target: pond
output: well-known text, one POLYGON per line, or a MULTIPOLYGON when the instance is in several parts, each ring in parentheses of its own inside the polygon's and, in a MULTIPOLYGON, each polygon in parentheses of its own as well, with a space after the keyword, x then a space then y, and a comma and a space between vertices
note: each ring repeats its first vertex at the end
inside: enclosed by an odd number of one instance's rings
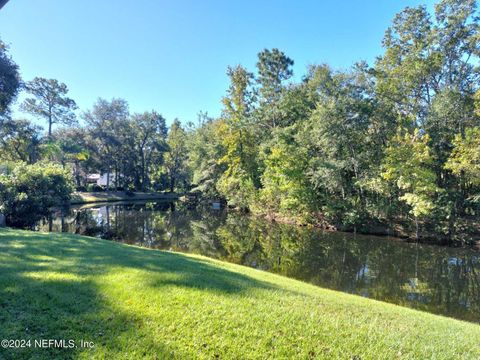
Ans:
POLYGON ((152 202, 148 203, 128 203, 98 204, 54 212, 51 219, 38 224, 38 230, 75 233, 154 248, 199 254, 280 274, 314 284, 319 286, 474 322, 480 322, 480 253, 471 249, 463 249, 408 243, 393 238, 359 235, 337 232, 325 232, 317 229, 274 223, 224 210, 202 209, 190 209, 183 203, 152 202))

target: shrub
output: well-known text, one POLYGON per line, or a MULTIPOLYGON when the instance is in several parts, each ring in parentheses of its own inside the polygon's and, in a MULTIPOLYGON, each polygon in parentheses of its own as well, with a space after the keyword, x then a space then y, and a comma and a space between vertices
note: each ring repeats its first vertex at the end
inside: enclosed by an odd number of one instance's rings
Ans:
POLYGON ((136 196, 135 195, 135 190, 134 186, 131 185, 130 184, 125 192, 126 195, 130 197, 136 196))
POLYGON ((97 184, 90 184, 89 186, 88 184, 87 190, 90 192, 102 192, 106 190, 101 186, 97 184))
POLYGON ((74 188, 72 177, 69 171, 56 164, 42 163, 31 165, 21 163, 13 166, 4 167, 0 175, 0 212, 6 216, 8 225, 22 227, 31 227, 39 220, 47 216, 51 207, 61 205, 67 203, 74 188))

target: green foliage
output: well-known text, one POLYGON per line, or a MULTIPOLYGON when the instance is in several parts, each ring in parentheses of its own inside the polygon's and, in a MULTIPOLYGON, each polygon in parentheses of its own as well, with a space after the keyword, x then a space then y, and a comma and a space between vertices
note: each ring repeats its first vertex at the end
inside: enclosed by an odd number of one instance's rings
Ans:
POLYGON ((176 190, 186 190, 188 187, 190 174, 188 167, 187 139, 187 135, 180 122, 176 119, 170 127, 166 141, 168 147, 168 151, 165 155, 164 167, 166 172, 167 178, 168 189, 172 192, 176 190))
POLYGON ((219 179, 217 186, 218 191, 227 198, 230 204, 242 210, 248 210, 255 198, 256 192, 256 188, 251 178, 241 168, 235 167, 232 168, 219 179))
POLYGON ((205 198, 210 199, 216 199, 221 196, 217 188, 217 184, 221 175, 223 174, 226 168, 225 164, 220 164, 217 160, 223 156, 224 150, 221 138, 218 137, 219 131, 218 127, 222 126, 222 122, 209 118, 207 114, 200 113, 199 118, 199 124, 197 128, 190 132, 188 141, 189 167, 192 171, 192 177, 193 191, 200 191, 205 198))
POLYGON ((367 215, 367 195, 363 184, 374 172, 371 167, 382 158, 382 139, 388 135, 388 124, 381 115, 379 106, 374 106, 372 93, 367 84, 365 71, 359 67, 348 73, 336 73, 326 66, 318 66, 310 69, 308 86, 315 90, 318 97, 315 108, 308 117, 298 135, 299 144, 307 149, 308 163, 307 171, 311 183, 310 190, 322 199, 320 208, 330 221, 340 225, 355 226, 361 223, 367 215))
MULTIPOLYGON (((69 124, 73 117, 74 102, 66 96, 68 88, 56 80, 37 78, 27 84, 26 90, 35 96, 24 101, 23 109, 49 121, 48 142, 38 134, 38 129, 27 122, 12 121, 0 123, 0 159, 34 163, 41 159, 72 167, 77 186, 83 185, 86 175, 92 173, 115 174, 115 183, 107 186, 140 190, 201 191, 206 198, 223 198, 231 205, 247 210, 351 230, 397 225, 403 229, 408 218, 413 215, 418 228, 420 218, 431 236, 444 235, 452 239, 466 227, 462 223, 478 213, 473 203, 478 203, 478 129, 480 125, 480 88, 479 53, 480 24, 476 0, 439 0, 431 14, 426 6, 408 7, 395 16, 383 39, 384 51, 371 66, 364 62, 357 63, 350 70, 336 71, 324 64, 309 66, 301 82, 292 82, 294 61, 278 49, 264 49, 259 53, 255 73, 239 65, 226 69, 230 84, 222 100, 223 110, 220 118, 212 119, 202 113, 198 126, 186 126, 175 120, 167 133, 166 120, 155 111, 129 115, 127 102, 121 99, 99 100, 83 116, 87 127, 51 132, 53 123, 69 124)), ((18 69, 8 56, 2 43, 0 47, 0 114, 5 119, 6 109, 18 90, 18 69)), ((410 226, 404 233, 411 235, 410 226)))
POLYGON ((218 180, 217 188, 220 194, 224 197, 234 206, 247 210, 254 200, 257 187, 255 183, 257 169, 255 155, 256 148, 253 135, 248 128, 234 128, 235 124, 230 124, 225 121, 221 121, 216 128, 217 131, 216 136, 222 139, 222 145, 225 150, 224 154, 218 161, 218 165, 227 167, 218 180))
POLYGON ((284 81, 290 79, 293 74, 292 67, 295 62, 279 50, 275 48, 271 50, 265 49, 258 54, 258 60, 257 64, 258 74, 257 82, 260 86, 259 92, 260 94, 260 105, 257 111, 257 116, 260 120, 257 125, 259 125, 262 132, 266 133, 270 130, 283 125, 288 121, 288 116, 281 111, 280 102, 283 94, 285 90, 284 81))
POLYGON ((65 169, 58 165, 40 162, 33 165, 18 163, 5 168, 0 176, 0 212, 6 215, 8 224, 15 226, 31 226, 37 221, 43 217, 47 216, 51 207, 67 204, 70 199, 70 195, 73 190, 73 183, 71 177, 70 171, 65 169))
POLYGON ((166 141, 167 131, 166 122, 163 116, 154 111, 130 115, 128 109, 128 103, 124 100, 115 98, 110 101, 103 99, 98 99, 91 110, 85 113, 83 117, 87 124, 87 131, 79 145, 89 154, 89 160, 85 164, 88 170, 96 172, 115 174, 115 184, 108 184, 108 188, 112 185, 124 187, 130 187, 145 191, 154 187, 158 190, 157 180, 164 161, 164 155, 168 148, 166 141))
POLYGON ((475 115, 478 117, 480 117, 480 90, 476 90, 478 91, 474 94, 474 107, 475 115))
POLYGON ((306 149, 298 145, 294 140, 295 128, 284 128, 271 149, 265 161, 265 170, 262 176, 262 188, 260 189, 258 209, 262 212, 279 213, 302 221, 306 220, 313 210, 315 193, 311 191, 310 184, 307 175, 307 170, 308 162, 306 149))
POLYGON ((167 132, 167 128, 165 120, 163 116, 154 111, 134 115, 127 124, 128 131, 125 133, 128 137, 132 138, 132 142, 125 142, 134 146, 124 148, 123 152, 127 161, 132 164, 131 167, 136 175, 134 181, 135 187, 144 191, 150 188, 150 178, 154 175, 153 164, 162 165, 164 158, 164 154, 168 149, 166 141, 167 132))
POLYGON ((225 166, 225 172, 219 177, 217 190, 234 205, 246 210, 252 202, 259 182, 256 158, 257 150, 256 138, 253 132, 253 128, 249 118, 253 99, 250 87, 252 75, 239 65, 233 69, 229 68, 228 73, 231 83, 223 102, 225 106, 222 119, 216 127, 216 135, 221 141, 224 152, 217 164, 225 166))
POLYGON ((467 128, 465 131, 465 135, 457 134, 453 142, 454 148, 445 166, 446 169, 452 171, 452 173, 459 177, 463 176, 470 182, 476 185, 480 185, 480 128, 476 127, 474 128, 467 128))
POLYGON ((18 67, 8 54, 8 47, 0 39, 0 119, 8 114, 10 104, 16 97, 20 88, 21 81, 18 67))
POLYGON ((40 128, 27 120, 20 120, 0 119, 0 160, 19 161, 30 163, 34 163, 40 159, 41 153, 41 141, 40 128))
POLYGON ((216 145, 207 153, 217 162, 196 162, 192 166, 194 174, 199 163, 207 183, 225 197, 229 203, 258 212, 304 221, 324 224, 324 220, 340 228, 359 229, 398 221, 403 228, 410 215, 415 219, 418 237, 419 219, 431 220, 422 224, 425 230, 454 237, 465 213, 469 212, 468 201, 476 196, 476 190, 445 164, 459 159, 461 151, 455 136, 464 138, 467 129, 479 126, 478 49, 476 45, 480 34, 475 1, 440 0, 432 17, 425 6, 407 8, 395 17, 384 38, 385 52, 372 67, 365 63, 357 63, 350 71, 335 71, 326 65, 311 65, 301 83, 285 84, 291 78, 293 61, 278 49, 264 50, 258 54, 257 75, 239 66, 227 69, 231 84, 223 101, 225 106, 222 118, 193 131, 192 140, 210 128, 210 136, 202 138, 216 145), (403 133, 395 135, 398 128, 404 128, 403 133))
POLYGON ((395 184, 397 188, 401 191, 399 199, 408 204, 411 208, 411 214, 416 218, 429 215, 435 207, 434 197, 438 190, 435 183, 436 178, 435 173, 431 170, 432 158, 428 145, 429 139, 428 135, 423 135, 417 128, 413 135, 407 132, 404 134, 400 131, 391 141, 386 151, 386 156, 383 165, 382 178, 388 182, 395 184))
POLYGON ((259 75, 258 78, 258 82, 261 86, 260 92, 264 100, 268 102, 274 101, 276 97, 280 95, 283 87, 282 82, 289 79, 294 74, 290 67, 294 65, 294 61, 285 55, 283 52, 276 48, 270 50, 266 49, 259 53, 257 65, 259 75))
POLYGON ((21 106, 22 110, 33 115, 46 120, 48 125, 48 134, 50 138, 52 134, 52 125, 56 124, 73 125, 76 121, 76 117, 74 112, 77 108, 75 101, 67 97, 68 91, 66 84, 62 83, 55 79, 47 79, 39 77, 35 77, 32 81, 25 83, 25 90, 34 97, 25 99, 21 106))

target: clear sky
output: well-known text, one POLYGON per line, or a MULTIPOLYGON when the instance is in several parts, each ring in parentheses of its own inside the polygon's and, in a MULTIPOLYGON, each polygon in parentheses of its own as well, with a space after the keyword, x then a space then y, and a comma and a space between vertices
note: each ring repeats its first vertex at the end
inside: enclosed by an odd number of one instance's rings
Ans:
POLYGON ((221 112, 220 100, 229 84, 225 71, 228 65, 241 64, 254 71, 257 53, 263 49, 277 47, 295 61, 294 71, 296 79, 300 79, 308 64, 325 62, 336 68, 346 68, 362 58, 370 63, 382 52, 381 39, 393 16, 404 7, 427 3, 431 9, 433 1, 399 0, 195 0, 10 0, 0 12, 0 38, 10 45, 10 54, 19 66, 24 80, 29 80, 36 76, 58 79, 69 86, 71 96, 83 111, 90 108, 98 97, 120 97, 129 101, 131 113, 155 109, 164 115, 169 123, 177 116, 182 122, 196 121, 196 115, 201 109, 216 117, 221 112))

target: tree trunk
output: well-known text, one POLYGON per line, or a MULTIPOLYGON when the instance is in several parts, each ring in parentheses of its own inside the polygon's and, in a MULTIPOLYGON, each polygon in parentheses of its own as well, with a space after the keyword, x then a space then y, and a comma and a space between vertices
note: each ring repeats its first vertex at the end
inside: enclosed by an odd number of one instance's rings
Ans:
POLYGON ((174 190, 175 180, 176 179, 172 176, 170 180, 170 192, 173 192, 174 190))
POLYGON ((415 217, 416 234, 416 239, 418 242, 419 236, 419 228, 418 217, 415 217))
POLYGON ((107 170, 107 177, 106 192, 108 193, 110 189, 110 170, 111 169, 107 170))
POLYGON ((141 155, 141 164, 142 162, 141 169, 142 173, 141 175, 142 183, 141 185, 142 191, 145 191, 145 184, 146 180, 145 173, 146 173, 145 168, 145 157, 143 149, 142 148, 141 155))
POLYGON ((51 139, 52 135, 52 107, 53 106, 49 105, 48 120, 48 136, 49 140, 51 139))
MULTIPOLYGON (((116 164, 115 167, 115 187, 117 188, 119 187, 118 176, 119 171, 118 168, 118 164, 116 164)), ((116 188, 115 190, 117 190, 116 188)))
MULTIPOLYGON (((122 185, 124 189, 124 190, 128 190, 126 178, 126 176, 123 176, 122 179, 122 185)), ((125 168, 125 161, 123 161, 122 164, 122 174, 125 174, 126 173, 125 168)))
POLYGON ((65 220, 65 211, 63 208, 61 211, 61 232, 67 232, 67 230, 65 220))
POLYGON ((77 187, 81 186, 81 181, 79 165, 78 161, 75 161, 74 166, 75 164, 75 177, 76 185, 77 187))

